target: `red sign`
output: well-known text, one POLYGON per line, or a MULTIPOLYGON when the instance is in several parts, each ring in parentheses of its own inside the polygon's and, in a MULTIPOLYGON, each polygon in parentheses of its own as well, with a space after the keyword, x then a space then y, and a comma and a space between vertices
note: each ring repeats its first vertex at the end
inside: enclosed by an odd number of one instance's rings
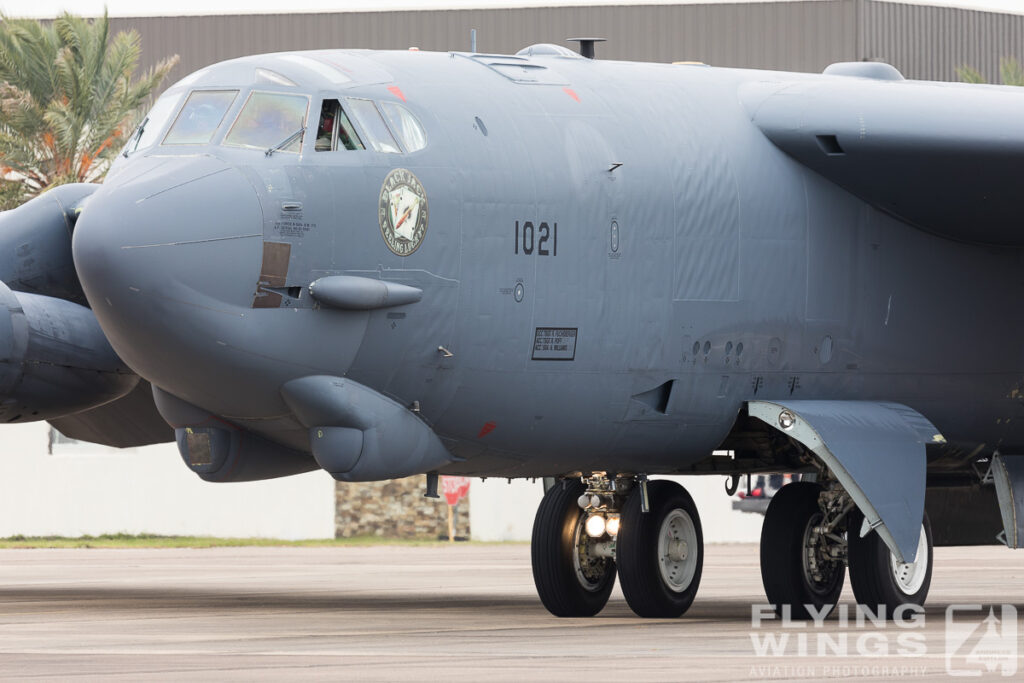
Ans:
POLYGON ((467 477, 441 476, 443 492, 448 504, 452 506, 456 505, 459 501, 467 495, 470 487, 470 479, 467 477))

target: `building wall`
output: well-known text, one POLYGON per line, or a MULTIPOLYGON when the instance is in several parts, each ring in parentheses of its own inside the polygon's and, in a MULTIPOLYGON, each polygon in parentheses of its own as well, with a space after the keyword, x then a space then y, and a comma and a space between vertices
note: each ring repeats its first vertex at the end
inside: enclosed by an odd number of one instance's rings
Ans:
POLYGON ((968 62, 992 79, 997 75, 999 57, 1020 53, 1024 31, 1024 16, 866 0, 813 0, 806 2, 611 6, 219 16, 112 18, 114 30, 133 28, 141 33, 144 49, 143 64, 147 66, 170 54, 182 57, 167 84, 197 69, 217 61, 255 53, 302 49, 341 48, 469 50, 470 29, 478 29, 478 51, 511 54, 528 45, 545 42, 567 45, 566 38, 581 35, 606 37, 609 41, 598 46, 598 58, 664 62, 696 59, 713 65, 817 72, 832 62, 876 58, 891 62, 909 78, 956 80, 955 67, 968 62))
POLYGON ((344 48, 403 49, 414 46, 424 50, 470 50, 470 29, 477 29, 478 51, 508 54, 535 43, 566 43, 565 39, 576 35, 599 36, 609 39, 597 49, 600 58, 651 61, 701 60, 718 65, 819 71, 829 63, 854 57, 856 7, 848 0, 830 2, 810 2, 652 6, 622 6, 333 13, 314 14, 128 18, 112 19, 113 29, 135 28, 142 35, 146 65, 168 54, 179 54, 181 61, 168 83, 208 64, 253 53, 303 49, 344 48))
POLYGON ((204 482, 185 467, 174 443, 121 450, 86 443, 54 444, 53 453, 48 453, 49 427, 45 422, 3 426, 0 459, 0 536, 75 536, 113 533, 299 539, 333 537, 335 532, 334 480, 323 471, 263 482, 217 484, 204 482))
POLYGON ((858 0, 862 3, 861 18, 862 29, 858 53, 864 57, 879 57, 899 68, 907 77, 929 80, 957 80, 955 68, 967 64, 979 69, 989 82, 999 82, 999 59, 1011 55, 1024 61, 1024 16, 956 9, 858 0))
POLYGON ((489 478, 485 480, 474 479, 470 491, 471 502, 469 512, 474 541, 525 541, 530 539, 535 513, 543 495, 543 486, 541 480, 515 479, 511 481, 499 478, 489 478))

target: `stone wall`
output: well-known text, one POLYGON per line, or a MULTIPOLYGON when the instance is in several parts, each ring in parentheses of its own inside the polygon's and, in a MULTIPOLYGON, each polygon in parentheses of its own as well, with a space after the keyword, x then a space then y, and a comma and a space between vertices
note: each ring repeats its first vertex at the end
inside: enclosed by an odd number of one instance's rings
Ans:
MULTIPOLYGON (((376 536, 390 538, 422 538, 427 539, 448 538, 448 506, 443 494, 438 499, 424 498, 425 476, 421 475, 392 481, 361 483, 336 482, 336 537, 376 536)), ((460 501, 454 510, 456 536, 463 538, 470 537, 469 510, 469 495, 460 501)))

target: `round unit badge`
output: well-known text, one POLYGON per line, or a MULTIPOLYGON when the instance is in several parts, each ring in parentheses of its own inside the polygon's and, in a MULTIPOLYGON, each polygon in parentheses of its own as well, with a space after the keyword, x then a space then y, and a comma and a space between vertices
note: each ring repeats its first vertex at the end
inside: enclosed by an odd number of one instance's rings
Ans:
POLYGON ((379 203, 379 222, 382 236, 389 249, 398 256, 406 256, 414 252, 421 244, 424 238, 428 222, 428 205, 425 191, 419 180, 411 171, 404 169, 395 169, 388 174, 382 186, 379 203))

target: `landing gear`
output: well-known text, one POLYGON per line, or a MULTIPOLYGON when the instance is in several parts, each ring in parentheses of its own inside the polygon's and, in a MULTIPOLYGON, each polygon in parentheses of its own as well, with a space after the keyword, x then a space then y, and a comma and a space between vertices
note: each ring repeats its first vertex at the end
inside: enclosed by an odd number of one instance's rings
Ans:
POLYGON ((780 615, 788 611, 793 619, 812 619, 811 607, 819 618, 833 609, 841 593, 845 576, 845 543, 838 525, 849 510, 839 496, 824 493, 820 485, 809 482, 796 482, 783 487, 776 493, 767 509, 762 529, 760 547, 762 579, 768 600, 780 615))
POLYGON ((643 476, 610 477, 597 472, 583 481, 566 480, 557 484, 545 494, 535 519, 531 550, 534 580, 542 602, 553 615, 568 617, 593 616, 605 606, 618 572, 627 603, 641 617, 678 617, 690 607, 699 586, 703 560, 703 539, 699 516, 691 497, 680 485, 667 481, 647 482, 643 476))
POLYGON ((654 481, 647 484, 649 512, 642 511, 642 497, 639 490, 630 496, 622 510, 617 552, 619 567, 620 584, 628 604, 638 616, 673 618, 682 615, 692 604, 700 582, 703 560, 703 540, 700 520, 692 499, 683 487, 671 481, 654 481))
POLYGON ((588 534, 585 526, 589 515, 578 505, 578 499, 587 490, 583 482, 566 480, 556 483, 545 495, 538 510, 533 528, 531 550, 534 581, 543 604, 553 615, 561 617, 589 617, 599 612, 606 604, 615 581, 616 571, 613 543, 606 532, 596 538, 588 534))
POLYGON ((915 563, 898 562, 877 532, 872 530, 862 538, 860 532, 864 517, 844 490, 832 479, 825 476, 826 486, 807 482, 793 483, 783 487, 775 496, 767 509, 761 537, 761 571, 767 597, 779 614, 789 613, 793 619, 823 618, 831 611, 839 597, 848 565, 851 584, 857 603, 874 614, 890 618, 902 604, 923 605, 930 585, 933 549, 931 530, 927 515, 923 518, 915 563))
POLYGON ((923 605, 929 591, 932 571, 933 546, 930 522, 925 514, 921 527, 915 561, 910 563, 899 563, 875 530, 861 538, 859 533, 864 516, 857 512, 850 515, 848 538, 849 547, 848 556, 850 580, 857 602, 873 612, 884 608, 884 614, 891 618, 898 606, 906 604, 923 605))

